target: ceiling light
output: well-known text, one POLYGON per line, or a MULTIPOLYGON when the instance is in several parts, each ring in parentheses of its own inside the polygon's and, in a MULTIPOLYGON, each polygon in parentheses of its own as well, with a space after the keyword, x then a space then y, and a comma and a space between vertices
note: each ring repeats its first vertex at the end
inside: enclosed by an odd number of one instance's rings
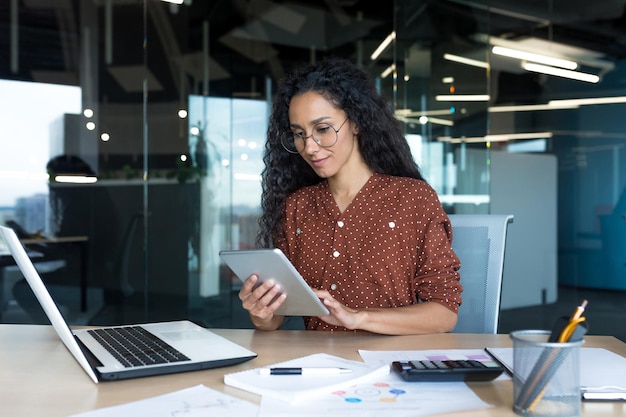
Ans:
POLYGON ((486 62, 460 56, 447 53, 443 55, 444 59, 451 61, 460 63, 472 66, 483 68, 489 68, 489 64, 486 62))
POLYGON ((370 57, 373 61, 377 59, 384 50, 390 45, 392 41, 396 39, 396 32, 394 31, 388 35, 376 49, 372 54, 370 57))
POLYGON ((593 83, 599 83, 600 77, 594 74, 591 74, 574 71, 537 64, 529 63, 523 63, 522 67, 528 71, 547 74, 571 79, 593 83))
POLYGON ((602 59, 605 55, 597 51, 580 48, 550 40, 542 39, 530 36, 517 40, 510 40, 482 34, 479 34, 474 37, 478 41, 487 43, 492 46, 499 48, 492 52, 511 50, 518 51, 517 55, 524 54, 523 60, 551 65, 573 70, 572 64, 576 64, 579 66, 598 68, 601 75, 615 69, 615 64, 608 60, 602 59), (538 61, 537 57, 543 57, 544 59, 538 61), (549 56, 544 54, 549 52, 549 56))
POLYGON ((549 101, 548 105, 553 106, 558 106, 571 105, 575 106, 586 105, 609 104, 613 104, 626 103, 626 96, 616 96, 612 97, 605 97, 589 98, 573 99, 553 100, 549 101))
POLYGON ((161 1, 168 3, 179 4, 177 5, 183 4, 184 0, 161 0, 161 1))
POLYGON ((381 78, 385 78, 392 72, 396 69, 396 65, 394 64, 392 64, 384 70, 381 74, 381 78))
POLYGON ((54 181, 61 183, 71 183, 84 184, 93 183, 97 182, 97 177, 93 176, 79 175, 58 175, 54 177, 54 181))
POLYGON ((573 61, 539 54, 498 46, 494 46, 492 49, 492 53, 499 55, 522 60, 530 61, 572 70, 578 68, 578 64, 573 61))
MULTIPOLYGON (((429 117, 423 116, 422 117, 426 118, 428 123, 435 124, 450 126, 454 126, 454 121, 450 120, 433 117, 429 117)), ((422 119, 420 116, 420 124, 422 119)))
POLYGON ((529 105, 525 105, 497 106, 491 107, 487 110, 492 113, 508 112, 525 111, 555 110, 560 109, 572 109, 580 107, 575 104, 569 104, 565 103, 563 104, 549 104, 529 105))
POLYGON ((489 95, 459 95, 453 94, 455 95, 438 95, 435 97, 436 101, 489 101, 490 98, 489 95))
POLYGON ((449 126, 454 126, 454 121, 445 119, 425 116, 420 116, 419 118, 399 117, 397 118, 404 123, 411 123, 424 125, 428 123, 449 126))
POLYGON ((457 137, 441 136, 436 139, 441 142, 458 143, 472 143, 495 142, 499 142, 511 140, 550 138, 553 136, 553 132, 530 132, 528 133, 520 133, 504 134, 488 135, 481 137, 457 137))
POLYGON ((442 115, 449 115, 453 113, 450 109, 441 110, 419 111, 413 111, 410 109, 399 109, 395 111, 396 116, 400 117, 404 116, 405 117, 418 117, 423 115, 427 116, 442 115))

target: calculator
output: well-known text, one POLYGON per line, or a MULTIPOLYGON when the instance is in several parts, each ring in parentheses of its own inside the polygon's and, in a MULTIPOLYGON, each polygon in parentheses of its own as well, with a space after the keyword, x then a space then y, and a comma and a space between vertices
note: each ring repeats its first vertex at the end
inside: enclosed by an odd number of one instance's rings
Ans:
POLYGON ((495 362, 483 362, 476 360, 409 360, 407 361, 396 361, 392 362, 392 369, 400 375, 407 381, 412 382, 428 382, 473 381, 489 381, 498 377, 505 369, 495 362))

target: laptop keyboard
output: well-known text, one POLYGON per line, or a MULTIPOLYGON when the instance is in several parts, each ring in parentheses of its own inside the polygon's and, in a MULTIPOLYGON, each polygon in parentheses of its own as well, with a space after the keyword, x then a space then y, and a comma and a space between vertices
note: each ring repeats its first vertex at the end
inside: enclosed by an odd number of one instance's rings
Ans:
POLYGON ((165 342, 143 328, 139 326, 130 326, 128 327, 120 327, 97 329, 93 329, 88 331, 99 343, 121 363, 126 367, 131 367, 160 364, 190 360, 189 358, 165 342))

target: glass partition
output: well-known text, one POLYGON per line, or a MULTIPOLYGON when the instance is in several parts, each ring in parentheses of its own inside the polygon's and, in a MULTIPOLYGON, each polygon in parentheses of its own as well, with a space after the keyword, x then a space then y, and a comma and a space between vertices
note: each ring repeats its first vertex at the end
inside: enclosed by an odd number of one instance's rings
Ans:
POLYGON ((438 192, 448 213, 488 213, 490 197, 489 188, 489 141, 484 139, 489 130, 488 109, 490 94, 487 47, 476 37, 489 35, 490 23, 488 12, 468 5, 445 1, 447 2, 398 2, 395 11, 394 48, 386 54, 371 58, 382 71, 378 75, 393 97, 393 103, 398 119, 404 122, 405 129, 414 149, 419 145, 421 152, 417 159, 427 179, 438 192))
MULTIPOLYGON (((383 4, 359 1, 299 2, 240 2, 185 0, 179 5, 156 0, 105 0, 12 2, 0 3, 0 106, 2 151, 0 169, 0 222, 22 228, 22 238, 39 261, 43 277, 70 321, 77 324, 111 324, 138 321, 186 318, 211 326, 246 327, 250 324, 237 299, 239 282, 219 260, 219 249, 254 247, 259 210, 263 144, 273 95, 278 82, 296 65, 333 56, 347 57, 368 71, 404 126, 413 155, 449 213, 513 213, 516 219, 510 230, 503 293, 503 308, 552 303, 559 287, 624 290, 626 255, 624 137, 624 6, 618 2, 595 4, 557 0, 533 2, 448 0, 435 2, 398 0, 383 4), (540 54, 552 60, 540 62, 540 54)), ((0 265, 0 321, 17 323, 43 320, 12 262, 3 255, 0 265)))

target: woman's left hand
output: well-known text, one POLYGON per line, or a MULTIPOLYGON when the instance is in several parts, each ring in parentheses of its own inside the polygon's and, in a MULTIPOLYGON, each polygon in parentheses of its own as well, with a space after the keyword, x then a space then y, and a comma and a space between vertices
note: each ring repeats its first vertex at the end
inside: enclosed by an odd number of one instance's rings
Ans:
POLYGON ((320 318, 328 324, 346 327, 347 329, 354 330, 358 328, 358 311, 350 308, 344 305, 332 297, 332 295, 327 291, 314 289, 315 294, 319 297, 322 302, 327 308, 329 310, 330 314, 326 316, 320 316, 320 318))

